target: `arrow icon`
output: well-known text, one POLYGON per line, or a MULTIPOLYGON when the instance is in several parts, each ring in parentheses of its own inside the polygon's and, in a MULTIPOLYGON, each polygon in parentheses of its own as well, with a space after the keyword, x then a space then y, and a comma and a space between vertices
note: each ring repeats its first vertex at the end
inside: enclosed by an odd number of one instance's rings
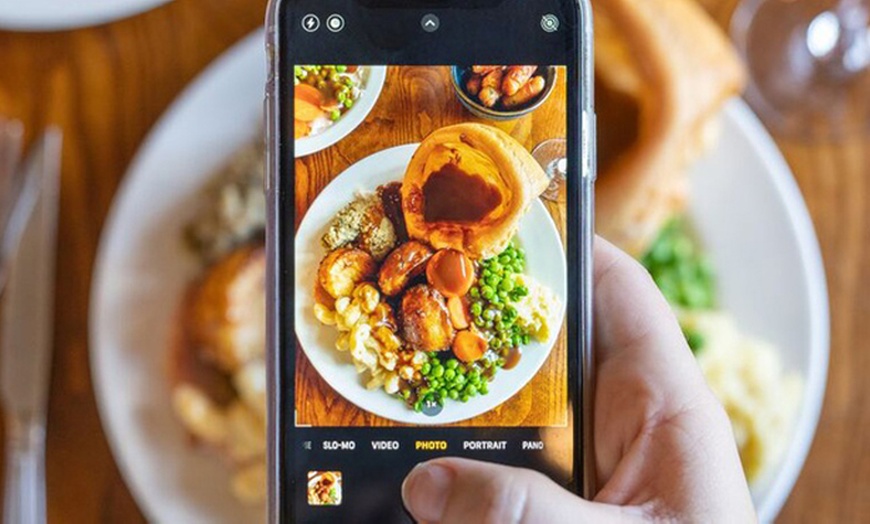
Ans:
POLYGON ((424 31, 432 33, 438 30, 440 26, 440 20, 437 15, 432 14, 428 14, 423 17, 421 24, 424 31))

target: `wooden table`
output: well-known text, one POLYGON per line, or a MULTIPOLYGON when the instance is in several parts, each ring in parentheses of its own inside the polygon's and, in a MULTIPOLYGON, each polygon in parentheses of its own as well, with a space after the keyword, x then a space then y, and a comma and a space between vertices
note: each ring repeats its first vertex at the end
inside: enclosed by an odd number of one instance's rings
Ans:
MULTIPOLYGON (((532 113, 518 120, 496 123, 475 118, 464 108, 456 97, 452 86, 448 67, 390 67, 383 90, 373 111, 358 129, 334 146, 314 155, 296 161, 296 175, 299 182, 296 203, 297 225, 316 197, 333 179, 352 164, 368 156, 391 147, 418 142, 437 129, 458 123, 482 122, 499 127, 529 150, 541 142, 553 138, 565 138, 567 129, 566 106, 567 97, 565 75, 560 75, 553 91, 544 104, 532 113), (408 112, 413 106, 413 116, 408 112)), ((488 427, 500 426, 563 427, 567 424, 567 354, 563 332, 543 366, 531 381, 517 394, 499 407, 456 425, 488 427)), ((320 376, 300 349, 297 353, 296 421, 301 424, 316 426, 381 426, 398 424, 360 409, 336 393, 320 376)), ((547 206, 555 223, 560 226, 566 222, 566 205, 549 202, 547 206)), ((503 380, 510 380, 510 371, 500 371, 503 380)))
MULTIPOLYGON (((262 0, 177 0, 155 11, 102 27, 51 34, 21 34, 0 32, 0 114, 21 119, 32 135, 49 123, 59 124, 65 132, 58 272, 58 294, 47 464, 49 517, 51 522, 139 522, 144 520, 117 470, 100 425, 89 372, 87 319, 92 268, 103 222, 124 172, 147 132, 182 88, 216 56, 261 23, 265 11, 262 0)), ((779 141, 805 195, 817 229, 827 267, 833 323, 830 375, 824 411, 810 457, 780 520, 784 522, 852 522, 870 520, 870 439, 870 382, 865 374, 870 367, 870 324, 864 317, 870 310, 870 136, 831 145, 779 141)))

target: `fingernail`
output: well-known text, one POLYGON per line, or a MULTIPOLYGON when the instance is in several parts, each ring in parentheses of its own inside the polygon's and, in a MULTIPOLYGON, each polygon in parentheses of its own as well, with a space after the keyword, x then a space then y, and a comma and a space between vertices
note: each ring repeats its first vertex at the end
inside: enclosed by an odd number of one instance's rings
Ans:
POLYGON ((447 501, 453 481, 453 474, 451 470, 440 465, 429 463, 425 463, 417 466, 407 475, 402 487, 402 497, 406 506, 417 520, 436 523, 440 522, 446 508, 447 501))

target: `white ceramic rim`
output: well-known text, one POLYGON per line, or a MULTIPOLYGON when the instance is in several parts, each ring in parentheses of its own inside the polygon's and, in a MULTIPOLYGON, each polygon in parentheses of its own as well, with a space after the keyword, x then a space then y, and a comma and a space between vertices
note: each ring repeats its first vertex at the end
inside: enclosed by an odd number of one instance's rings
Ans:
POLYGON ((767 496, 757 509, 760 522, 772 522, 781 510, 792 490, 805 462, 814 438, 824 400, 830 347, 830 319, 826 279, 821 252, 813 224, 799 187, 788 165, 771 137, 756 116, 744 102, 735 100, 729 103, 725 110, 743 132, 751 138, 751 142, 784 202, 805 269, 805 279, 808 285, 811 314, 809 320, 813 337, 810 347, 811 351, 801 404, 792 438, 776 475, 769 486, 767 496))
POLYGON ((105 0, 101 2, 90 0, 58 0, 50 4, 44 0, 8 0, 0 4, 0 28, 13 31, 54 31, 94 26, 139 14, 168 3, 173 0, 105 0))

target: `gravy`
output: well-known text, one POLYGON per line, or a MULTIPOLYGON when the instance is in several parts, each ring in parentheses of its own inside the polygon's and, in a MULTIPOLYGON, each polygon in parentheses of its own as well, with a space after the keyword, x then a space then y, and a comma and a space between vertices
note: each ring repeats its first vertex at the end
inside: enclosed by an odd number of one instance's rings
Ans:
POLYGON ((483 219, 501 204, 502 198, 498 189, 490 185, 481 177, 468 174, 449 162, 439 170, 431 174, 423 186, 424 208, 424 219, 428 222, 443 222, 474 223, 483 219))

